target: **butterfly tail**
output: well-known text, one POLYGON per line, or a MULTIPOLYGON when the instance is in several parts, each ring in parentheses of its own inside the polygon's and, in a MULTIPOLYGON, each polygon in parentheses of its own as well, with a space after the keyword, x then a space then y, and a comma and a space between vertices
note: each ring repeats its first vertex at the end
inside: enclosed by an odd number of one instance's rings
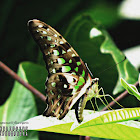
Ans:
POLYGON ((52 105, 47 105, 47 106, 43 114, 43 116, 50 117, 48 116, 56 117, 60 120, 64 118, 67 113, 68 113, 70 104, 71 102, 71 100, 68 100, 68 97, 65 97, 61 98, 58 102, 57 100, 53 102, 56 102, 52 105))

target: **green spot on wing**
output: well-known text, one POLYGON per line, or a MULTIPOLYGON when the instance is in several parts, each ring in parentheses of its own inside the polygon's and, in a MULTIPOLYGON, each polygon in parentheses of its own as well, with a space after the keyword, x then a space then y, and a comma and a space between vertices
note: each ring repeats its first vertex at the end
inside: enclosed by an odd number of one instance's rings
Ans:
POLYGON ((69 63, 72 63, 72 60, 70 58, 69 63))
POLYGON ((55 87, 57 85, 55 84, 57 83, 53 82, 51 83, 52 87, 55 87))
POLYGON ((57 56, 59 55, 59 51, 57 50, 53 50, 54 55, 58 55, 57 56))
POLYGON ((85 75, 85 71, 83 69, 82 74, 83 78, 85 75))
POLYGON ((58 102, 57 105, 60 106, 60 102, 58 102))
POLYGON ((58 58, 58 63, 60 64, 64 64, 65 62, 66 61, 62 58, 58 58))
POLYGON ((58 99, 62 96, 59 94, 58 97, 58 99))
POLYGON ((51 46, 52 48, 55 47, 55 44, 50 44, 50 48, 51 46))
POLYGON ((51 70, 53 71, 51 72, 56 73, 56 70, 54 69, 51 70))
POLYGON ((62 49, 62 54, 65 54, 67 52, 63 50, 62 49))
POLYGON ((84 84, 80 81, 79 80, 77 85, 80 86, 84 84))
POLYGON ((80 82, 85 83, 85 79, 81 76, 80 75, 79 81, 82 81, 80 82))
POLYGON ((72 56, 73 57, 77 56, 73 53, 72 56))
POLYGON ((47 40, 50 41, 51 41, 51 37, 49 36, 47 36, 47 40))
MULTIPOLYGON (((53 100, 51 100, 52 106, 54 104, 53 100)), ((53 110, 52 112, 54 113, 53 110)))
POLYGON ((77 66, 81 65, 81 62, 77 62, 77 66))
POLYGON ((78 72, 78 67, 77 68, 76 66, 75 71, 78 72))
POLYGON ((53 61, 51 59, 51 64, 53 64, 53 61))
POLYGON ((75 86, 75 88, 74 86, 75 90, 78 90, 79 86, 75 86))
POLYGON ((71 68, 70 66, 62 66, 62 72, 68 72, 72 69, 71 68))
POLYGON ((54 94, 52 90, 51 89, 50 92, 53 96, 54 94))
POLYGON ((43 31, 43 34, 47 34, 47 32, 45 31, 43 31))

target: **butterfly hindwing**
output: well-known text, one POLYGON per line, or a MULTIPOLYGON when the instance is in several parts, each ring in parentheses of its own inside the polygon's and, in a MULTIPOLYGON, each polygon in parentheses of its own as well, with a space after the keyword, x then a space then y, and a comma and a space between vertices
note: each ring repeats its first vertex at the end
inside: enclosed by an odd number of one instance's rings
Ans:
POLYGON ((64 117, 67 112, 68 112, 70 104, 71 104, 73 99, 76 95, 76 92, 73 92, 73 89, 76 84, 78 80, 78 79, 75 75, 75 77, 70 74, 67 74, 57 73, 52 75, 51 75, 49 79, 47 80, 46 85, 46 89, 47 97, 46 101, 48 105, 48 107, 46 111, 45 110, 44 115, 49 116, 55 116, 60 119, 64 117), (68 77, 70 81, 67 80, 68 77), (72 83, 69 83, 70 82, 72 83))
POLYGON ((37 43, 40 47, 43 54, 43 55, 49 75, 45 85, 46 85, 46 89, 47 97, 46 101, 48 106, 45 111, 44 114, 46 116, 55 116, 60 119, 62 119, 82 95, 86 93, 88 87, 90 86, 91 82, 89 76, 88 71, 82 60, 76 52, 64 38, 54 29, 50 26, 38 20, 32 20, 28 22, 29 29, 33 37, 37 43))

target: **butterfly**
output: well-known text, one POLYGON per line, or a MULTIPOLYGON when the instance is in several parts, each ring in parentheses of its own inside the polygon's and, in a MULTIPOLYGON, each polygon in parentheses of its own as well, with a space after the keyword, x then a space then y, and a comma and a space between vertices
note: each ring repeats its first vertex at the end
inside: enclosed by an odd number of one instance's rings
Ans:
POLYGON ((56 117, 61 120, 62 119, 63 119, 70 109, 75 105, 75 111, 76 117, 79 123, 83 121, 83 111, 86 105, 87 101, 94 97, 99 92, 98 85, 98 78, 92 78, 87 66, 86 65, 82 60, 77 53, 69 43, 65 40, 61 34, 60 34, 53 28, 47 24, 39 20, 35 19, 28 21, 28 24, 29 30, 32 36, 39 46, 43 54, 44 62, 45 60, 47 70, 48 72, 48 76, 45 85, 46 98, 46 102, 47 106, 43 114, 43 115, 47 117, 51 116, 56 117))

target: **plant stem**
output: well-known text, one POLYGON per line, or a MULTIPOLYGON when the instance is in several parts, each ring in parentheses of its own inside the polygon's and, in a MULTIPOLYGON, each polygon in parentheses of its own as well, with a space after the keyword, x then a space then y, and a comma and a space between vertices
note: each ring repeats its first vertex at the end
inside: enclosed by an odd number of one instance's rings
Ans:
POLYGON ((90 137, 88 136, 79 136, 79 140, 90 140, 90 137))
MULTIPOLYGON (((103 111, 108 110, 108 108, 113 106, 117 103, 115 101, 117 101, 117 102, 121 100, 125 97, 129 95, 127 90, 122 93, 116 98, 114 99, 116 100, 111 102, 105 107, 100 111, 103 111)), ((137 87, 139 84, 138 80, 134 85, 137 87)))
POLYGON ((8 74, 14 79, 16 80, 20 83, 25 87, 30 90, 30 91, 44 102, 45 102, 46 98, 43 94, 33 87, 33 86, 26 82, 20 77, 12 70, 2 62, 0 60, 0 68, 6 72, 8 74))

